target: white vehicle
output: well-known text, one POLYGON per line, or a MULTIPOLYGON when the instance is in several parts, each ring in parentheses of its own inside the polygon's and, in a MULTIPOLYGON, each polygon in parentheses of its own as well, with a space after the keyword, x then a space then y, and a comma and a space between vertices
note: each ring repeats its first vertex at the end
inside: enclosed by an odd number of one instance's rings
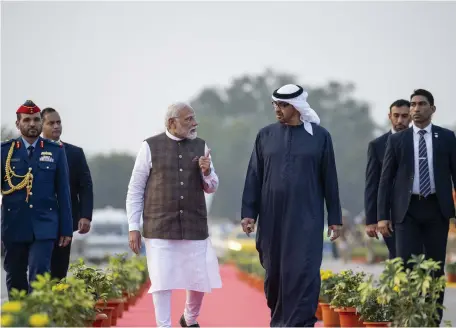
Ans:
MULTIPOLYGON (((127 253, 132 256, 133 252, 129 249, 128 236, 128 222, 125 209, 116 209, 109 206, 103 209, 97 209, 93 211, 91 228, 89 233, 82 235, 77 232, 73 233, 73 240, 71 248, 71 259, 75 260, 81 257, 90 262, 99 262, 104 261, 108 257, 116 254, 127 253)), ((213 194, 205 194, 207 210, 209 211, 213 198, 213 194)), ((141 253, 145 255, 144 243, 141 248, 141 253)), ((140 224, 142 225, 142 215, 140 224)))
POLYGON ((72 250, 72 257, 77 258, 81 257, 90 262, 100 262, 106 260, 107 257, 117 254, 124 253, 132 253, 128 244, 128 224, 125 210, 121 209, 115 209, 111 207, 105 207, 107 208, 94 210, 92 217, 92 222, 90 232, 81 236, 78 232, 74 232, 72 250))

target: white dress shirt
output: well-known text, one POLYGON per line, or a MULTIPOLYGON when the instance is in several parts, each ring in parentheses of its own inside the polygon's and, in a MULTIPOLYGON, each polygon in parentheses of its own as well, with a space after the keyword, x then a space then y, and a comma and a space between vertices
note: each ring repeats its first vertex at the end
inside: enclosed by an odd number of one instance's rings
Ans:
MULTIPOLYGON (((129 231, 135 230, 140 231, 140 223, 144 205, 144 195, 146 186, 152 166, 152 158, 149 145, 145 140, 142 144, 137 156, 128 188, 126 203, 126 209, 129 227, 129 231)), ((211 173, 207 176, 203 175, 204 185, 204 191, 207 193, 213 193, 217 190, 219 183, 219 179, 216 173, 212 161, 211 164, 211 173)), ((174 136, 166 130, 166 135, 170 138, 177 141, 182 140, 174 136)), ((208 150, 207 144, 205 146, 205 154, 208 150)))
MULTIPOLYGON (((413 184, 412 193, 419 195, 420 193, 420 183, 419 160, 419 141, 421 137, 419 133, 421 129, 412 124, 413 131, 414 153, 414 179, 413 184)), ((434 169, 433 164, 433 148, 432 131, 432 124, 429 124, 424 130, 428 132, 424 135, 424 139, 426 143, 429 172, 430 180, 431 194, 436 192, 435 191, 434 169)))

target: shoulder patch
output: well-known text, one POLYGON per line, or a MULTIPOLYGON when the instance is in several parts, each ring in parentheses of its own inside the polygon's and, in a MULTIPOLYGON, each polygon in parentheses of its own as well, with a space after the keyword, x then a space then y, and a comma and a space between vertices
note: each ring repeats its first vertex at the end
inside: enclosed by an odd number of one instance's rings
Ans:
POLYGON ((14 139, 9 139, 1 142, 1 146, 8 145, 9 145, 14 142, 14 139))
POLYGON ((56 141, 49 139, 43 138, 44 141, 48 144, 49 144, 60 147, 62 146, 62 143, 60 141, 56 141))

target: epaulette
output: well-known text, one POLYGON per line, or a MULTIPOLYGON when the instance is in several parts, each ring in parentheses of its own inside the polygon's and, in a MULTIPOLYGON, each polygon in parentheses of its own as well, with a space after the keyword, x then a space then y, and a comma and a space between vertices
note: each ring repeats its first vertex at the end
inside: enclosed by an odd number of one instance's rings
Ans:
POLYGON ((2 141, 1 146, 9 145, 15 141, 14 139, 7 139, 9 140, 2 141))
POLYGON ((47 142, 49 144, 51 144, 57 146, 61 148, 63 147, 63 144, 59 141, 55 141, 51 139, 49 139, 43 138, 43 140, 47 142))

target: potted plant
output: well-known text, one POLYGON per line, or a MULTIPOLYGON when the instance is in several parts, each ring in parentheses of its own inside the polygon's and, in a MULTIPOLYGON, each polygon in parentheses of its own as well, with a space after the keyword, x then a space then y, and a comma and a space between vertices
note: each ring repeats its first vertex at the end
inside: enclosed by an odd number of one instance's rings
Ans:
POLYGON ((356 310, 360 303, 360 294, 358 290, 362 282, 364 282, 366 278, 366 274, 363 272, 355 272, 351 270, 344 270, 339 275, 339 279, 333 289, 332 288, 334 295, 331 301, 331 306, 335 307, 335 311, 339 313, 340 323, 341 327, 362 327, 364 326, 360 320, 359 315, 356 310))
POLYGON ((116 298, 120 297, 122 295, 121 291, 118 286, 114 285, 112 277, 100 269, 90 267, 85 264, 83 259, 79 259, 77 263, 71 264, 69 270, 74 278, 83 280, 86 284, 86 288, 94 297, 95 301, 101 300, 106 301, 107 299, 116 298))
POLYGON ((130 305, 134 305, 139 297, 141 297, 145 290, 145 286, 148 278, 147 261, 146 257, 140 256, 135 255, 129 259, 130 264, 132 267, 132 269, 138 271, 140 274, 139 285, 136 291, 133 293, 124 292, 124 297, 126 297, 130 305))
POLYGON ((136 296, 144 283, 147 279, 148 274, 147 269, 147 261, 145 257, 133 256, 126 260, 125 264, 126 268, 129 273, 131 283, 132 287, 129 291, 125 290, 123 291, 123 295, 126 302, 123 304, 126 305, 125 310, 128 310, 128 306, 135 303, 136 296))
MULTIPOLYGON (((129 294, 134 294, 138 289, 139 291, 140 282, 142 278, 142 274, 137 270, 128 262, 126 253, 122 254, 117 254, 109 259, 109 263, 107 271, 109 273, 113 280, 114 285, 119 286, 122 292, 125 292, 129 294)), ((107 304, 109 306, 116 307, 119 318, 122 317, 124 309, 124 300, 122 295, 121 297, 114 299, 108 299, 107 304)))
MULTIPOLYGON (((322 301, 322 299, 319 295, 317 310, 315 314, 316 317, 318 321, 322 321, 323 319, 322 309, 320 304, 322 301)), ((332 276, 332 271, 330 270, 326 270, 320 269, 320 279, 321 283, 323 280, 323 276, 327 277, 327 274, 331 274, 332 276)), ((321 293, 321 287, 320 289, 320 295, 321 293)))
POLYGON ((394 313, 394 301, 387 303, 380 298, 380 293, 377 285, 372 280, 371 276, 368 281, 364 282, 359 286, 360 298, 360 303, 356 310, 360 314, 360 318, 366 327, 388 327, 392 320, 394 313))
POLYGON ((327 270, 320 273, 321 277, 321 285, 319 299, 319 305, 321 308, 324 327, 339 327, 340 323, 339 316, 330 305, 330 303, 334 296, 333 290, 339 279, 339 275, 335 275, 331 270, 327 270))
POLYGON ((85 265, 83 259, 79 259, 78 262, 71 264, 69 270, 75 278, 82 280, 86 283, 85 289, 92 294, 96 303, 95 308, 100 312, 106 315, 110 325, 116 325, 118 316, 117 307, 114 307, 107 303, 108 300, 115 299, 122 297, 122 292, 120 288, 114 284, 112 277, 100 269, 95 268, 85 265))
POLYGON ((456 283, 456 262, 453 262, 446 265, 447 278, 447 281, 450 283, 456 283))
POLYGON ((439 319, 438 310, 442 308, 438 301, 440 294, 444 291, 446 283, 444 275, 435 279, 434 273, 440 271, 440 264, 430 259, 426 261, 424 255, 414 256, 408 262, 412 269, 408 268, 404 270, 404 265, 402 259, 398 258, 386 261, 385 268, 379 279, 379 302, 386 304, 393 302, 394 306, 393 325, 401 327, 431 327, 436 326, 439 319))
POLYGON ((238 273, 237 274, 238 278, 242 281, 248 282, 250 278, 250 274, 252 271, 252 262, 253 258, 250 256, 243 255, 239 255, 236 260, 236 265, 238 269, 238 273))
POLYGON ((265 271, 263 267, 260 262, 258 257, 255 257, 252 262, 251 271, 251 279, 252 287, 253 287, 259 291, 263 292, 264 290, 264 283, 265 271))
MULTIPOLYGON (((33 314, 47 314, 49 321, 53 326, 64 327, 70 327, 84 326, 86 322, 95 318, 96 312, 94 308, 95 301, 92 294, 86 290, 84 281, 73 277, 68 277, 60 282, 52 279, 49 273, 37 276, 36 280, 31 283, 33 290, 29 295, 24 291, 12 291, 11 298, 22 303, 26 312, 33 314)), ((35 317, 40 318, 44 321, 43 317, 35 317)))

